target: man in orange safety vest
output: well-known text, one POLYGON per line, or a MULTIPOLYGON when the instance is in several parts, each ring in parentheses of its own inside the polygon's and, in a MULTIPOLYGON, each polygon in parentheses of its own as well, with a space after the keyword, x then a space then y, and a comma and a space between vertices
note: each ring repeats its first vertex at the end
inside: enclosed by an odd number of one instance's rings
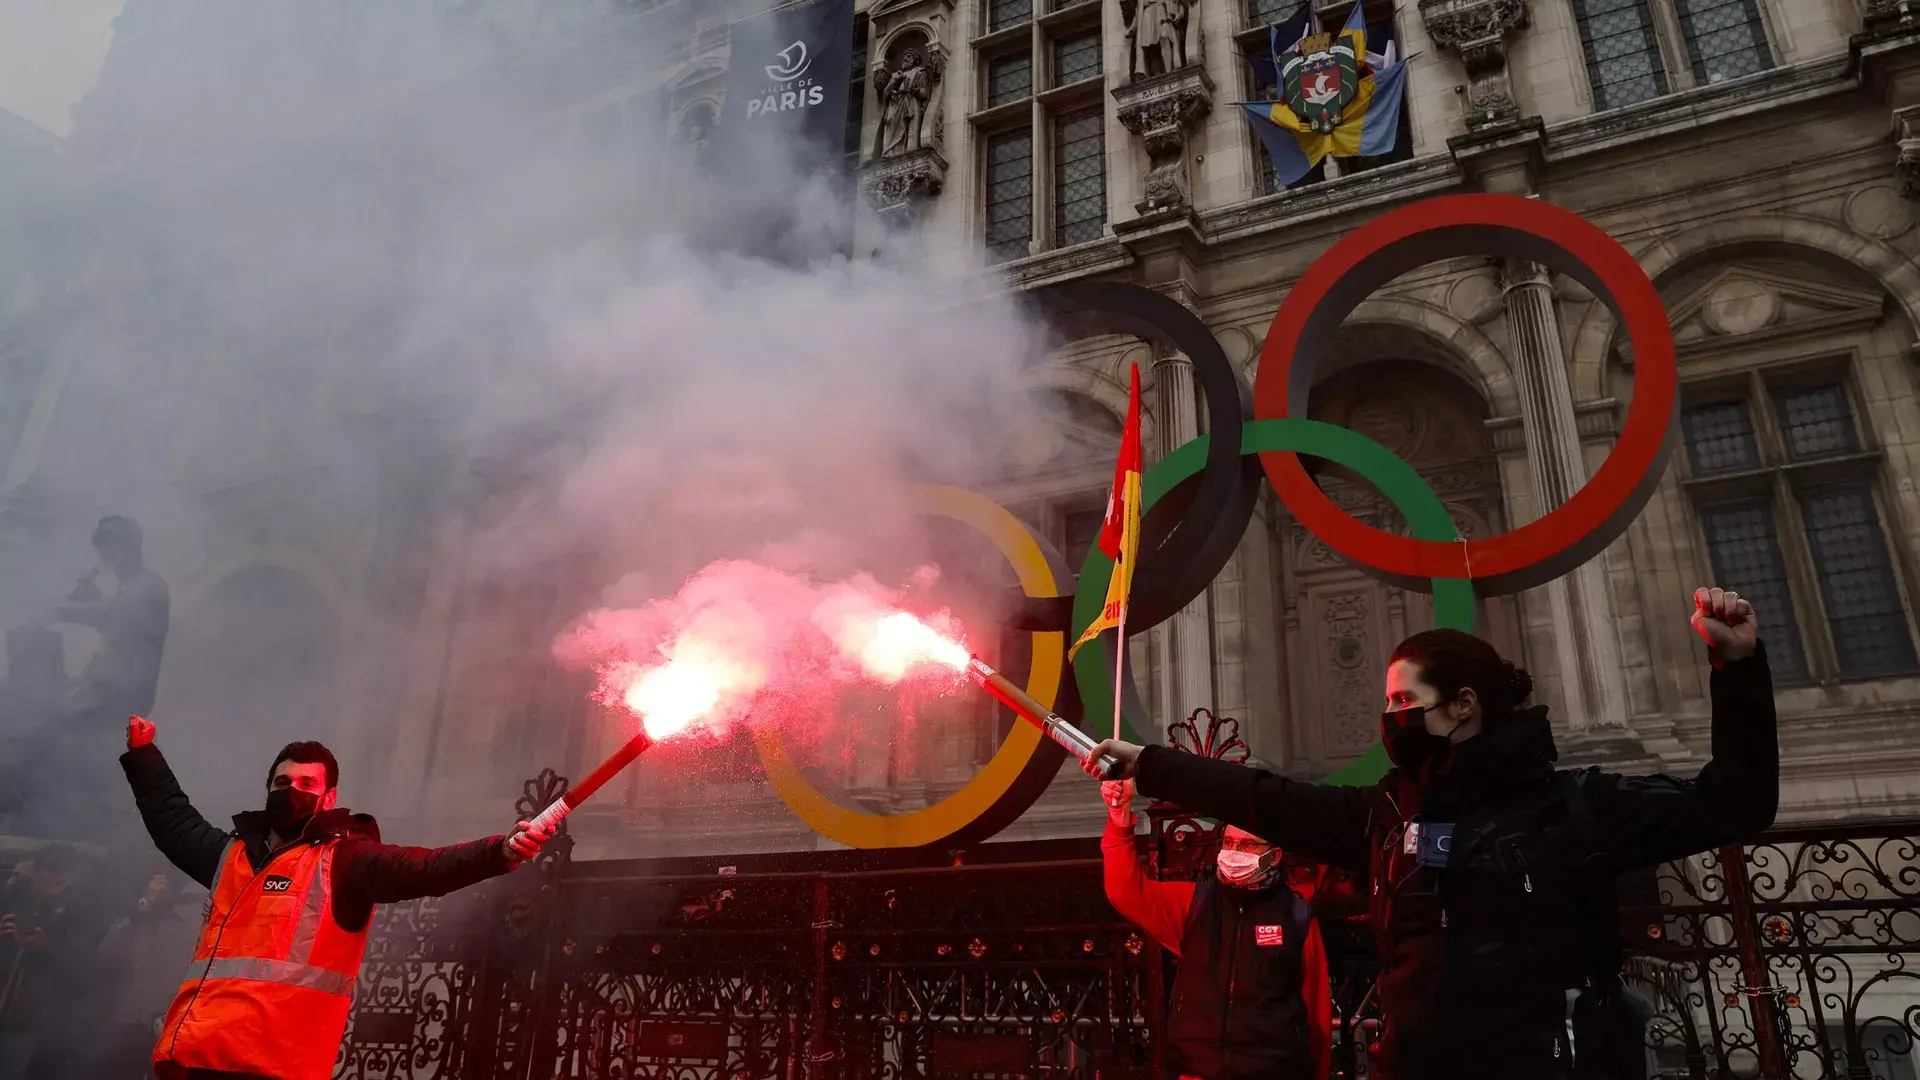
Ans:
POLYGON ((146 827, 163 856, 211 892, 193 959, 175 995, 152 1054, 153 1070, 163 1080, 323 1080, 331 1076, 345 1029, 374 906, 447 893, 507 872, 539 851, 549 834, 520 821, 511 834, 433 849, 382 844, 374 818, 336 807, 339 768, 334 755, 318 742, 294 742, 283 749, 269 768, 265 808, 235 815, 232 830, 219 830, 195 810, 155 744, 152 722, 130 717, 122 763, 146 827))

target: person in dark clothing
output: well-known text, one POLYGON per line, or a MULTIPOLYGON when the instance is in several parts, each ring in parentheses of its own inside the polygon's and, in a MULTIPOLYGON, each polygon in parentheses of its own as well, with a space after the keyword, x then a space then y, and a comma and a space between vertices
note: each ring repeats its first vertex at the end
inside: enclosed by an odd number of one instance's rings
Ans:
POLYGON ((1473 635, 1441 629, 1413 636, 1396 649, 1388 673, 1381 736, 1395 768, 1371 788, 1320 787, 1162 747, 1107 741, 1088 760, 1112 753, 1136 776, 1140 791, 1243 828, 1314 859, 1368 875, 1369 912, 1382 969, 1377 988, 1385 1027, 1373 1069, 1382 1080, 1437 1080, 1464 1077, 1540 1080, 1618 1075, 1643 1048, 1593 1036, 1610 1025, 1587 1020, 1618 999, 1618 976, 1598 970, 1596 936, 1614 932, 1608 908, 1616 875, 1627 869, 1678 859, 1752 836, 1771 825, 1778 803, 1778 752, 1770 675, 1750 604, 1730 591, 1697 590, 1692 625, 1710 646, 1713 756, 1695 779, 1554 770, 1555 750, 1545 708, 1523 708, 1532 681, 1473 635))
POLYGON ((66 1076, 75 1046, 71 1008, 85 973, 82 963, 85 912, 75 885, 81 865, 73 850, 51 844, 15 866, 0 888, 0 1080, 66 1076))
POLYGON ((1168 1080, 1311 1080, 1328 1076, 1332 1004, 1325 955, 1312 906, 1313 889, 1290 882, 1278 848, 1241 829, 1224 826, 1216 870, 1198 882, 1151 880, 1135 844, 1132 780, 1101 785, 1110 813, 1102 841, 1105 891, 1115 909, 1179 959, 1166 1028, 1168 1080))
POLYGON ((24 754, 30 763, 29 827, 49 834, 85 837, 103 843, 117 842, 120 833, 133 831, 123 806, 89 797, 111 781, 110 753, 120 725, 129 714, 145 714, 153 709, 170 620, 169 586, 144 562, 142 528, 130 518, 114 516, 101 519, 91 539, 101 565, 78 582, 65 604, 44 615, 44 624, 83 626, 98 632, 99 644, 64 701, 59 719, 38 729, 24 754), (103 593, 96 579, 104 569, 117 583, 111 596, 103 593))
POLYGON ((195 1080, 216 1076, 263 1076, 318 1080, 331 1073, 375 905, 445 894, 508 872, 538 851, 549 833, 520 821, 512 834, 432 849, 383 844, 374 818, 336 806, 339 768, 332 754, 318 742, 296 742, 283 749, 269 768, 265 809, 237 814, 231 831, 216 828, 192 806, 155 744, 154 725, 136 715, 128 720, 127 751, 120 759, 146 827, 163 856, 211 893, 193 961, 168 1010, 151 1060, 162 1080, 195 1080))
POLYGON ((109 924, 96 951, 108 975, 97 991, 93 1011, 102 1025, 94 1044, 89 1076, 125 1080, 143 1080, 151 1075, 150 1052, 184 968, 192 957, 203 919, 203 903, 175 868, 156 855, 140 896, 109 924))
POLYGON ((68 704, 73 723, 87 725, 110 739, 121 716, 146 713, 153 708, 170 618, 170 595, 166 583, 144 563, 142 528, 130 518, 115 516, 100 520, 92 539, 103 568, 113 574, 118 587, 110 597, 102 594, 94 580, 98 570, 85 576, 64 605, 49 617, 50 622, 90 626, 99 632, 102 644, 85 668, 68 704))

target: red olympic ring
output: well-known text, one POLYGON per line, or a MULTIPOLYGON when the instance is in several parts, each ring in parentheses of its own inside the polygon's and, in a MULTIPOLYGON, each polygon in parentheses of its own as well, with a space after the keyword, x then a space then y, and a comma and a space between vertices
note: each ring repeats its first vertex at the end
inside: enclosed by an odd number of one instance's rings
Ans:
POLYGON ((1443 259, 1465 255, 1491 255, 1532 260, 1580 282, 1609 307, 1629 336, 1635 361, 1632 401, 1614 449, 1585 485, 1562 505, 1525 526, 1495 536, 1463 542, 1424 541, 1380 531, 1353 518, 1323 495, 1293 452, 1261 453, 1264 470, 1284 505, 1310 533, 1347 558, 1400 582, 1420 588, 1433 578, 1471 578, 1481 594, 1503 594, 1534 587, 1570 572, 1601 552, 1636 517, 1658 486, 1675 442, 1678 389, 1675 350, 1666 312, 1656 289, 1630 253, 1604 231, 1573 212, 1536 199, 1494 194, 1461 194, 1426 199, 1387 213, 1346 235, 1310 266, 1277 311, 1261 351, 1253 396, 1258 419, 1304 417, 1317 369, 1344 320, 1367 296, 1402 273, 1443 259))

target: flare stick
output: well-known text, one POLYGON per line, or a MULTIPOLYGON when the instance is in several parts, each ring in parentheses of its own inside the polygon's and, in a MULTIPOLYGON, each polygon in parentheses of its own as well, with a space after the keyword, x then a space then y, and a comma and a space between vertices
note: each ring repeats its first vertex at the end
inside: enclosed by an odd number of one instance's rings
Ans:
MULTIPOLYGON (((976 656, 969 659, 968 673, 984 688, 1027 720, 1040 728, 1044 734, 1065 748, 1084 764, 1089 761, 1098 743, 1088 735, 1050 711, 1019 687, 976 656)), ((1102 755, 1099 764, 1101 775, 1107 780, 1121 779, 1125 766, 1110 755, 1102 755)))
POLYGON ((643 730, 605 760, 578 784, 571 787, 529 823, 536 828, 554 829, 569 814, 609 780, 649 748, 653 742, 643 730))

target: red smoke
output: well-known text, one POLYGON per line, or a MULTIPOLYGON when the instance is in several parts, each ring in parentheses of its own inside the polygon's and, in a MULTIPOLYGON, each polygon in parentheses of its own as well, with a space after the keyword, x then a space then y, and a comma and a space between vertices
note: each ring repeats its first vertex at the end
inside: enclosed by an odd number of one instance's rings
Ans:
MULTIPOLYGON (((636 609, 604 609, 586 615, 555 642, 555 655, 565 666, 598 674, 597 702, 633 713, 656 740, 693 728, 724 737, 734 724, 768 718, 768 702, 820 704, 857 684, 892 686, 910 678, 915 686, 938 691, 961 686, 968 654, 959 629, 945 610, 917 616, 907 611, 899 594, 865 575, 824 584, 747 561, 716 561, 686 581, 677 594, 636 609)), ((921 572, 916 584, 927 585, 932 573, 921 572)))

